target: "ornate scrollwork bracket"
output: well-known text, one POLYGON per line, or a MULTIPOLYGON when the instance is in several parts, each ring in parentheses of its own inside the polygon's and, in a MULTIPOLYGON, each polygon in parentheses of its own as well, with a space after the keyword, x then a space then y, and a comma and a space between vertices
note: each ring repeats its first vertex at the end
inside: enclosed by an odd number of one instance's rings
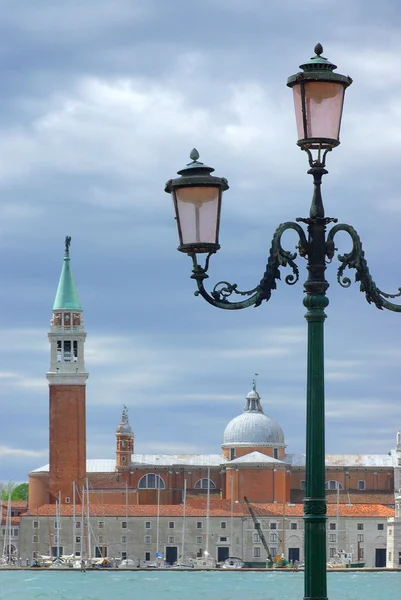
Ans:
POLYGON ((348 233, 351 238, 353 246, 350 252, 342 255, 338 254, 338 259, 341 263, 337 273, 337 281, 342 287, 347 288, 352 284, 351 279, 343 274, 346 268, 352 268, 356 270, 355 281, 360 283, 360 291, 364 293, 368 302, 374 304, 379 310, 386 309, 395 312, 401 312, 401 306, 389 301, 389 298, 401 297, 401 288, 398 288, 398 292, 394 294, 387 293, 378 288, 370 273, 362 246, 362 242, 357 232, 352 226, 345 224, 337 224, 329 231, 326 242, 334 247, 334 237, 340 230, 348 233))
POLYGON ((269 301, 271 293, 277 286, 276 281, 281 279, 280 267, 291 267, 292 273, 285 277, 285 282, 289 285, 294 285, 299 279, 299 270, 295 262, 298 253, 282 249, 281 239, 284 232, 291 229, 298 233, 299 239, 298 249, 300 256, 304 257, 307 253, 307 239, 301 226, 294 222, 287 222, 279 225, 274 234, 265 273, 259 285, 248 291, 240 291, 237 285, 221 280, 214 287, 210 295, 204 287, 203 282, 208 277, 207 273, 211 253, 207 255, 205 268, 198 264, 196 254, 190 254, 193 261, 193 271, 191 278, 196 280, 198 288, 194 295, 201 295, 208 303, 219 308, 230 310, 235 310, 253 306, 257 307, 264 301, 269 301), (229 298, 233 294, 250 297, 241 301, 230 303, 229 298))

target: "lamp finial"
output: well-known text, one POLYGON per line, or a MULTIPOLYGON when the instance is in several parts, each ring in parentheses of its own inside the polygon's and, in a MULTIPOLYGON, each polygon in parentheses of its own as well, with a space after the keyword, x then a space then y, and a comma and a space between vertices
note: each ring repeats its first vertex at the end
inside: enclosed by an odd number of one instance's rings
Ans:
POLYGON ((196 148, 193 148, 191 152, 190 153, 190 157, 194 162, 198 160, 200 156, 199 153, 196 148))
POLYGON ((323 52, 323 48, 322 44, 319 43, 315 45, 314 51, 317 56, 320 56, 323 52))

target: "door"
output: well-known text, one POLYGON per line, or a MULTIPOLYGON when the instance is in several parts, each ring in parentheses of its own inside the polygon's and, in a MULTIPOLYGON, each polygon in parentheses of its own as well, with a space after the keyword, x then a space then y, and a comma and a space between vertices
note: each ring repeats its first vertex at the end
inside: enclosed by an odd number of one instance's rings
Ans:
POLYGON ((220 562, 225 561, 229 556, 229 547, 225 547, 227 546, 223 547, 218 547, 217 550, 217 561, 220 562))
POLYGON ((54 557, 54 558, 62 556, 63 552, 63 547, 59 546, 52 546, 52 557, 54 557))
POLYGON ((166 547, 165 559, 167 563, 171 565, 173 564, 177 561, 178 555, 178 549, 175 545, 170 547, 166 547))
POLYGON ((385 567, 386 565, 386 549, 384 548, 376 548, 375 551, 375 567, 385 567))
POLYGON ((103 558, 108 556, 107 551, 107 547, 105 546, 97 546, 95 550, 95 557, 98 558, 103 558))
POLYGON ((299 561, 300 559, 300 549, 298 548, 288 548, 288 560, 291 562, 299 561))

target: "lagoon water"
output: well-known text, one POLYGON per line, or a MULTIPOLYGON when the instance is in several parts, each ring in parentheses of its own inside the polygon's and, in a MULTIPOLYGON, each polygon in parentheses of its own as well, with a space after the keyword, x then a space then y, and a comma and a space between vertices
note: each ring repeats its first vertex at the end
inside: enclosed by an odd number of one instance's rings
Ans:
MULTIPOLYGON (((231 571, 195 572, 171 571, 107 571, 82 573, 78 571, 43 571, 37 572, 33 571, 0 571, 0 600, 190 600, 203 600, 213 598, 217 600, 303 600, 303 572, 251 572, 231 571)), ((397 599, 401 597, 401 572, 337 572, 328 574, 328 600, 386 600, 390 598, 397 599)))

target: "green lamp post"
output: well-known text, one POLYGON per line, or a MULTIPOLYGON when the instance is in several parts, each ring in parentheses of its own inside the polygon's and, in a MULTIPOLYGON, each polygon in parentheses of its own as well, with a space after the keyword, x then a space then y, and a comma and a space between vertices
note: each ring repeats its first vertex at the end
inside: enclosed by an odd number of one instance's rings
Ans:
POLYGON ((179 250, 189 255, 193 262, 192 278, 197 282, 197 294, 215 307, 232 310, 261 305, 262 301, 268 301, 280 278, 280 268, 288 267, 293 271, 285 277, 285 282, 291 286, 299 280, 299 270, 295 260, 298 255, 307 261, 307 278, 304 284, 305 295, 304 300, 308 330, 307 353, 306 450, 306 488, 304 502, 305 548, 305 600, 325 600, 327 596, 326 569, 325 441, 324 372, 324 330, 325 310, 329 303, 326 293, 329 285, 325 278, 326 260, 331 261, 336 252, 334 237, 340 231, 348 232, 353 246, 349 253, 336 255, 340 264, 337 271, 337 281, 344 288, 351 286, 351 279, 343 274, 346 268, 356 269, 355 278, 367 300, 378 308, 401 312, 401 307, 388 299, 401 296, 401 287, 396 294, 387 294, 377 287, 370 274, 358 234, 352 226, 345 224, 336 224, 338 219, 325 216, 321 192, 322 176, 327 173, 325 166, 327 153, 338 145, 345 90, 352 82, 351 78, 334 73, 336 66, 322 56, 323 48, 317 43, 314 57, 300 66, 302 71, 288 78, 287 85, 293 89, 295 112, 298 134, 298 144, 307 154, 314 187, 309 216, 280 224, 274 233, 266 268, 260 283, 252 290, 240 291, 236 285, 222 280, 208 293, 204 286, 210 258, 220 247, 218 241, 222 194, 228 187, 226 179, 211 176, 212 169, 198 162, 199 154, 195 149, 191 153, 192 162, 178 173, 182 176, 168 181, 164 190, 173 196, 180 243, 179 250), (295 230, 299 237, 296 253, 283 249, 281 239, 286 230, 295 230), (206 254, 204 267, 198 261, 198 254, 206 254), (241 300, 231 301, 233 295, 243 296, 241 300), (326 233, 327 225, 334 224, 331 229, 326 233))

